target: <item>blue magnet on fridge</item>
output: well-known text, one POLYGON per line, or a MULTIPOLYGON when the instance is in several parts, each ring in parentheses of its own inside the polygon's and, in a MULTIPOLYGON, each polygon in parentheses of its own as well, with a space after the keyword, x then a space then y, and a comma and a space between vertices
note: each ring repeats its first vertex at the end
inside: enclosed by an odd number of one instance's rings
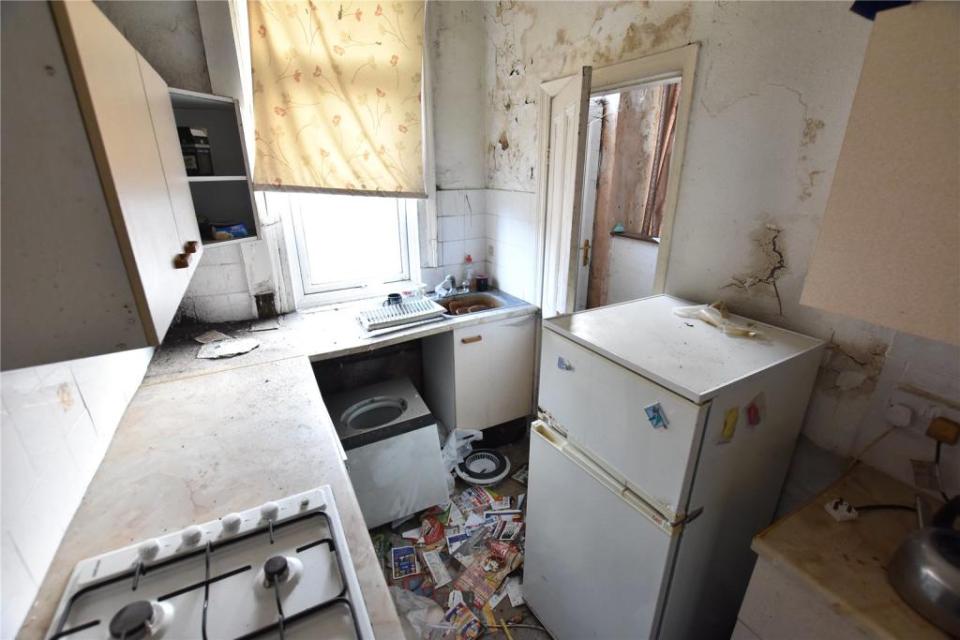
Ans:
POLYGON ((653 428, 657 429, 662 428, 666 428, 669 424, 662 407, 660 403, 654 403, 644 408, 648 420, 653 428))

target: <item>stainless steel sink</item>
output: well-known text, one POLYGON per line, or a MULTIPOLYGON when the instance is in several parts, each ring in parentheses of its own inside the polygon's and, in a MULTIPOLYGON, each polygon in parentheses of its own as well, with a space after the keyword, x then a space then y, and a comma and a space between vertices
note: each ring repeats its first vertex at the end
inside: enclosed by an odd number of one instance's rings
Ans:
POLYGON ((446 309, 445 315, 450 317, 489 311, 505 306, 508 302, 491 292, 472 292, 470 293, 457 294, 443 298, 436 299, 436 302, 446 309))

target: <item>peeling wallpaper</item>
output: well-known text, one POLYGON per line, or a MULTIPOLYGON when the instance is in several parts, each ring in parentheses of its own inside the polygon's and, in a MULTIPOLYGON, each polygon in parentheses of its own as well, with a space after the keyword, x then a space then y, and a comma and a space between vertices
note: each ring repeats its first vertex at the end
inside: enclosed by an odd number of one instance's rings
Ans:
MULTIPOLYGON (((439 64, 434 95, 444 93, 444 84, 461 85, 469 67, 482 78, 482 109, 466 107, 473 94, 462 94, 458 117, 436 122, 439 183, 472 184, 476 149, 458 147, 469 139, 456 127, 482 116, 482 155, 486 189, 499 193, 519 192, 532 200, 537 178, 539 86, 542 82, 574 73, 581 65, 601 66, 697 42, 701 44, 666 285, 668 293, 701 301, 724 300, 739 313, 829 340, 831 345, 806 418, 804 433, 822 447, 846 456, 860 451, 884 427, 883 412, 901 385, 913 377, 923 378, 928 389, 960 403, 960 349, 911 337, 874 325, 800 306, 798 301, 826 202, 872 23, 850 13, 846 3, 792 2, 475 2, 450 4, 472 19, 448 24, 433 54, 442 62, 449 54, 456 64, 439 64), (481 12, 484 42, 476 45, 477 11, 481 12), (444 141, 458 141, 440 154, 444 141)), ((866 456, 873 464, 909 482, 912 478, 908 455, 929 459, 933 444, 921 435, 931 415, 953 411, 930 403, 917 409, 912 427, 887 437, 866 456)), ((944 448, 944 473, 947 486, 960 487, 960 451, 944 448)), ((492 261, 494 276, 532 269, 530 260, 512 264, 501 256, 492 261)), ((535 242, 519 254, 535 251, 535 242)))

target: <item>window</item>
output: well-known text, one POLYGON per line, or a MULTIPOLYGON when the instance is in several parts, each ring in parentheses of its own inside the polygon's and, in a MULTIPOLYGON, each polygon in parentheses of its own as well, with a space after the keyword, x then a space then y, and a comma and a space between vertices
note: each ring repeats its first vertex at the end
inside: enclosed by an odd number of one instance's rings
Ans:
POLYGON ((305 297, 314 298, 309 302, 329 302, 380 295, 386 290, 398 290, 399 284, 412 280, 411 263, 416 268, 416 233, 415 202, 405 199, 341 195, 296 193, 275 195, 289 198, 300 278, 305 297))

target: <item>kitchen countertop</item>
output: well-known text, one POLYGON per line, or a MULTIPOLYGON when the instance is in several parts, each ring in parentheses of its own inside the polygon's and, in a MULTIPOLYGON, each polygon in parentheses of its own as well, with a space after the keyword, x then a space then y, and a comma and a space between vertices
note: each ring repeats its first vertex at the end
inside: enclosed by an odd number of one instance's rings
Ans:
POLYGON ((538 307, 500 291, 491 291, 506 300, 507 306, 488 311, 449 318, 439 322, 416 326, 373 337, 366 336, 356 318, 358 310, 371 307, 369 302, 319 308, 280 316, 280 330, 247 332, 248 323, 232 323, 215 327, 236 337, 252 337, 260 341, 261 345, 253 351, 238 357, 215 360, 203 360, 195 358, 199 345, 192 338, 211 327, 183 325, 172 329, 154 358, 144 380, 144 384, 153 384, 180 378, 296 356, 306 356, 315 361, 359 353, 460 328, 497 320, 534 314, 539 311, 538 307))
POLYGON ((43 638, 72 571, 78 561, 163 533, 210 520, 324 484, 332 487, 368 611, 378 638, 402 638, 401 626, 341 457, 341 450, 310 365, 310 361, 357 353, 462 327, 537 312, 537 307, 511 297, 510 306, 402 330, 366 339, 356 321, 356 306, 283 316, 278 330, 254 332, 226 331, 236 336, 255 337, 263 344, 252 352, 229 359, 196 360, 199 345, 192 338, 210 327, 202 326, 176 327, 157 351, 142 384, 127 409, 50 566, 18 638, 43 638))
POLYGON ((835 612, 851 617, 857 626, 880 638, 943 638, 947 637, 909 607, 896 593, 887 580, 886 565, 903 538, 917 526, 915 513, 885 510, 861 513, 857 520, 837 523, 822 506, 836 497, 842 497, 853 506, 871 504, 894 504, 913 505, 916 492, 913 488, 861 463, 803 508, 779 520, 754 538, 752 548, 760 556, 788 575, 798 579, 827 602, 835 612))

